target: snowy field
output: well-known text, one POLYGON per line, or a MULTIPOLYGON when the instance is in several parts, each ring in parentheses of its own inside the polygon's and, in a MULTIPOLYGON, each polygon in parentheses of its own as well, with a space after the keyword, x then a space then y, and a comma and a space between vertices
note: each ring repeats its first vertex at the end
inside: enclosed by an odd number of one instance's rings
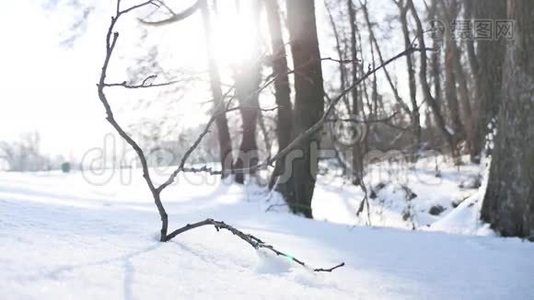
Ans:
POLYGON ((205 227, 188 232, 167 243, 158 242, 159 218, 145 186, 137 174, 115 172, 107 183, 100 186, 88 183, 81 173, 0 173, 0 299, 338 299, 534 299, 534 244, 515 238, 498 238, 478 222, 479 193, 472 182, 481 173, 477 167, 469 166, 437 169, 426 164, 418 176, 415 169, 401 180, 385 176, 369 177, 368 194, 373 190, 369 213, 365 210, 357 218, 355 214, 364 192, 331 174, 321 175, 313 203, 315 221, 288 214, 280 204, 278 195, 253 185, 242 187, 228 184, 203 175, 179 177, 177 183, 161 195, 169 213, 171 229, 209 217, 226 222, 267 242, 315 267, 329 267, 344 261, 347 265, 330 273, 315 273, 285 259, 258 252, 230 233, 205 227), (437 205, 442 207, 431 214, 428 210, 437 205), (402 185, 409 186, 413 194, 406 192, 402 185))

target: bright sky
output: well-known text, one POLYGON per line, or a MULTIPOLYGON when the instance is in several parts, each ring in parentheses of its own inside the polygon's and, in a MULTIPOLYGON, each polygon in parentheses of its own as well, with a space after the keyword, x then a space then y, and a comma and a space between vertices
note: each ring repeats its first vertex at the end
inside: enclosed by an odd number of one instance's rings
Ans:
MULTIPOLYGON (((70 28, 81 12, 67 5, 69 1, 52 1, 58 5, 53 9, 45 10, 46 0, 18 0, 9 2, 8 8, 0 10, 0 31, 4 42, 0 48, 0 83, 0 140, 17 140, 23 132, 39 131, 41 138, 41 148, 45 153, 79 157, 87 150, 102 145, 105 133, 113 132, 104 119, 104 112, 96 94, 96 84, 104 52, 104 36, 112 9, 110 1, 100 1, 84 0, 89 3, 98 3, 98 7, 91 13, 86 31, 74 44, 73 48, 61 47, 60 43, 72 35, 70 28)), ((162 28, 151 28, 145 42, 160 45, 163 67, 182 68, 199 72, 205 70, 205 51, 202 27, 198 13, 189 20, 162 28)), ((224 67, 236 63, 249 50, 250 39, 244 38, 251 33, 251 26, 242 26, 242 22, 250 22, 250 15, 242 20, 237 19, 222 5, 221 10, 221 26, 217 28, 219 32, 219 61, 224 67)), ((112 74, 117 82, 126 80, 124 71, 133 63, 123 58, 130 56, 143 57, 147 48, 139 42, 140 31, 123 30, 118 46, 112 74)), ((197 103, 208 100, 209 94, 189 91, 187 103, 177 104, 178 116, 184 125, 194 123, 205 117, 205 107, 197 103)), ((138 24, 133 15, 123 19, 124 27, 135 28, 138 24)), ((120 111, 122 101, 131 101, 127 96, 110 102, 120 111)), ((324 46, 323 56, 335 56, 334 48, 324 46)), ((319 33, 322 41, 329 37, 329 31, 319 33)), ((327 17, 318 15, 319 22, 325 24, 327 17)), ((193 1, 183 1, 184 8, 193 1)), ((316 1, 318 6, 322 6, 322 1, 316 1)), ((130 1, 122 1, 127 5, 130 1)))
MULTIPOLYGON (((60 47, 60 42, 70 36, 69 29, 77 15, 67 5, 59 6, 54 10, 45 11, 43 1, 22 0, 10 2, 9 9, 0 10, 0 26, 4 42, 0 50, 0 64, 2 68, 0 75, 0 93, 1 97, 0 122, 0 140, 17 140, 22 133, 30 131, 40 131, 42 151, 49 153, 80 156, 86 150, 101 144, 105 133, 112 131, 104 119, 103 109, 96 95, 96 84, 104 52, 104 35, 111 11, 107 5, 101 3, 90 19, 88 28, 84 35, 76 41, 73 48, 60 47)), ((119 41, 128 45, 128 35, 119 41)), ((123 49, 132 47, 127 45, 117 51, 119 57, 123 49)), ((124 66, 118 60, 116 70, 124 66)), ((198 50, 189 51, 198 57, 198 50)), ((165 39, 168 43, 177 39, 165 39)), ((120 81, 127 79, 121 77, 120 81)))
POLYGON ((17 139, 21 133, 35 130, 40 131, 43 149, 47 152, 70 155, 72 151, 94 144, 95 140, 93 132, 101 132, 105 124, 101 120, 100 110, 96 101, 91 101, 95 94, 94 84, 97 72, 96 64, 98 55, 82 49, 78 54, 58 47, 61 31, 60 26, 65 23, 60 14, 43 14, 44 10, 37 2, 23 0, 10 2, 9 9, 0 10, 0 26, 4 42, 0 50, 0 57, 2 69, 0 76, 1 85, 0 90, 1 99, 0 120, 0 140, 7 140, 17 139))

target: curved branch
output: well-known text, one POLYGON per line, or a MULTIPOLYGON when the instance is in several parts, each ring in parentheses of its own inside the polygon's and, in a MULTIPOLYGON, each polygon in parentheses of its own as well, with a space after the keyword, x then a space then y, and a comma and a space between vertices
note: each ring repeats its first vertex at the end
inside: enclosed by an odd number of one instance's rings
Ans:
POLYGON ((169 241, 178 235, 187 231, 200 227, 208 225, 213 225, 217 231, 224 229, 230 232, 246 242, 250 245, 257 250, 261 249, 265 249, 272 252, 278 256, 284 257, 302 266, 315 272, 330 272, 345 265, 345 263, 343 262, 335 266, 328 268, 311 268, 305 263, 301 260, 294 257, 283 252, 278 250, 271 245, 266 243, 260 239, 250 234, 245 233, 226 223, 221 221, 217 221, 213 219, 209 218, 208 219, 198 222, 190 224, 185 225, 185 226, 174 231, 168 235, 165 241, 169 241))
POLYGON ((185 19, 186 18, 190 16, 197 11, 200 7, 201 1, 204 1, 202 0, 197 0, 193 5, 179 13, 172 13, 172 16, 166 19, 155 21, 148 21, 143 19, 139 19, 139 21, 143 24, 151 26, 159 26, 171 24, 185 19))

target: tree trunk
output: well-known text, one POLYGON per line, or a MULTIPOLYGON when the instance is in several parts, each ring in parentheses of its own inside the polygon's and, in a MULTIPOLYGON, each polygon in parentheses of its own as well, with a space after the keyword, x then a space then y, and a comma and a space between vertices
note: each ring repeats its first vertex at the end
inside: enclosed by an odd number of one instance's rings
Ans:
MULTIPOLYGON (((338 62, 339 68, 340 81, 339 90, 341 91, 345 90, 347 82, 347 73, 346 60, 344 48, 347 45, 343 42, 345 41, 345 37, 341 35, 337 25, 331 8, 327 1, 325 1, 325 7, 327 11, 329 22, 332 28, 334 34, 335 42, 335 48, 338 56, 339 64, 338 62)), ((348 113, 351 114, 351 107, 349 102, 348 95, 344 95, 342 100, 348 113)))
MULTIPOLYGON (((239 102, 242 122, 242 136, 239 154, 237 156, 234 165, 234 170, 247 169, 257 164, 259 160, 257 143, 256 138, 256 129, 260 112, 259 97, 259 88, 261 77, 260 53, 260 49, 256 49, 244 61, 234 74, 236 96, 239 102)), ((251 174, 255 173, 253 169, 249 169, 252 171, 235 171, 235 182, 243 184, 245 180, 245 174, 251 174)), ((253 20, 259 22, 260 12, 259 0, 252 0, 253 4, 251 8, 254 16, 253 20)), ((260 42, 259 24, 255 24, 254 37, 254 46, 259 48, 260 42)))
MULTIPOLYGON (((372 44, 376 50, 379 60, 379 62, 382 66, 384 63, 384 58, 379 44, 376 38, 370 19, 369 14, 366 3, 362 3, 362 6, 361 6, 369 33, 369 36, 372 44)), ((384 74, 391 89, 395 99, 397 103, 403 111, 411 116, 411 112, 407 104, 403 101, 398 92, 398 90, 394 83, 392 78, 386 67, 383 67, 384 74)))
MULTIPOLYGON (((474 80, 476 81, 475 77, 478 73, 479 66, 478 65, 478 60, 476 56, 476 52, 474 43, 474 39, 465 39, 466 46, 467 50, 467 54, 469 63, 474 80)), ((473 20, 473 12, 474 0, 464 0, 464 20, 473 20)))
MULTIPOLYGON (((258 150, 256 138, 256 132, 259 110, 259 95, 258 91, 260 80, 260 69, 258 64, 251 64, 243 67, 235 74, 236 79, 235 84, 236 96, 239 101, 242 124, 242 136, 239 154, 237 156, 233 167, 237 170, 244 168, 249 168, 257 164, 259 159, 258 154, 258 150)), ((253 174, 253 171, 235 171, 235 181, 243 185, 245 178, 245 174, 253 174)))
POLYGON ((200 8, 202 16, 205 33, 206 44, 207 46, 208 64, 211 90, 214 102, 216 118, 215 122, 217 127, 219 146, 220 159, 222 170, 222 177, 224 178, 231 173, 233 160, 232 155, 232 148, 226 115, 224 102, 218 66, 213 51, 213 42, 211 34, 211 19, 209 8, 206 0, 201 0, 200 8))
MULTIPOLYGON (((454 137, 447 128, 445 121, 441 112, 440 104, 438 101, 439 94, 432 96, 430 85, 429 86, 427 75, 427 56, 426 51, 421 51, 419 78, 422 88, 425 101, 431 109, 437 126, 441 131, 453 154, 455 151, 455 146, 454 137)), ((422 23, 413 4, 412 0, 407 0, 416 24, 417 36, 419 43, 419 47, 426 48, 422 23)), ((434 47, 437 47, 437 40, 434 34, 434 47)), ((432 10, 436 9, 435 0, 432 5, 432 10)))
MULTIPOLYGON (((505 47, 503 39, 477 39, 477 73, 474 77, 476 86, 475 91, 478 104, 475 128, 475 139, 473 145, 474 151, 477 155, 471 159, 475 162, 478 162, 485 143, 485 138, 488 132, 488 125, 496 115, 498 111, 501 97, 502 71, 505 47)), ((492 20, 492 21, 505 19, 506 2, 502 0, 487 0, 485 1, 474 1, 474 15, 476 19, 492 20)))
MULTIPOLYGON (((442 51, 441 53, 442 48, 440 44, 442 41, 438 40, 444 38, 437 32, 432 33, 432 38, 434 51, 432 51, 430 59, 431 65, 431 73, 430 75, 432 79, 434 96, 435 102, 439 105, 442 101, 442 92, 441 77, 442 69, 441 63, 442 51)), ((429 14, 428 19, 433 20, 437 20, 437 0, 433 0, 429 9, 429 14)), ((420 84, 423 85, 423 83, 420 84)))
POLYGON ((481 218, 504 236, 514 236, 534 238, 534 152, 532 148, 534 144, 534 1, 528 0, 508 0, 508 18, 515 20, 515 24, 513 40, 508 42, 503 75, 503 97, 498 119, 498 131, 493 152, 488 184, 482 208, 481 218))
MULTIPOLYGON (((353 86, 358 80, 358 73, 359 67, 357 55, 358 51, 357 44, 357 35, 356 12, 352 0, 347 0, 347 7, 349 15, 350 39, 351 67, 352 74, 351 83, 353 86)), ((355 185, 360 185, 363 178, 363 157, 364 153, 359 134, 359 132, 355 132, 356 136, 352 144, 352 183, 355 185)), ((360 112, 359 101, 360 103, 359 88, 356 87, 351 90, 352 104, 351 112, 353 116, 358 117, 360 112)))
MULTIPOLYGON (((406 59, 409 82, 409 86, 411 105, 412 105, 411 112, 412 129, 415 137, 415 149, 419 148, 421 141, 421 134, 420 117, 419 108, 416 97, 417 93, 416 80, 414 62, 414 58, 412 54, 407 54, 406 59)), ((408 3, 404 4, 404 0, 400 0, 399 2, 396 2, 399 8, 400 12, 400 18, 403 34, 405 50, 411 47, 411 40, 408 25, 407 15, 410 8, 408 3)))
POLYGON ((464 126, 463 126, 465 133, 465 137, 467 148, 470 154, 474 153, 473 152, 473 147, 474 131, 474 123, 472 117, 472 112, 471 103, 468 85, 468 80, 464 69, 462 65, 461 56, 458 48, 454 40, 452 45, 453 51, 455 70, 455 75, 457 79, 459 91, 459 96, 461 105, 462 117, 464 126))
MULTIPOLYGON (((292 106, 291 102, 288 69, 285 46, 282 34, 282 28, 280 22, 280 10, 278 4, 278 0, 265 0, 265 6, 269 28, 271 48, 273 60, 273 70, 275 94, 275 99, 277 106, 277 118, 276 131, 279 151, 284 148, 291 142, 292 126, 292 106)), ((269 189, 273 188, 277 178, 285 169, 285 157, 276 162, 276 166, 269 183, 269 189)), ((281 192, 287 197, 283 191, 281 192)))
MULTIPOLYGON (((445 41, 445 96, 449 113, 451 127, 457 143, 464 136, 464 130, 460 115, 460 110, 458 98, 457 81, 455 69, 456 59, 456 43, 451 30, 446 30, 445 41)), ((458 9, 456 0, 448 1, 448 7, 443 8, 443 14, 448 24, 451 24, 456 18, 458 14, 458 9)), ((457 147, 455 143, 455 151, 457 147)))
MULTIPOLYGON (((339 61, 338 65, 339 69, 339 90, 341 91, 345 90, 348 83, 347 78, 346 56, 344 49, 346 49, 346 40, 345 36, 341 36, 337 25, 336 20, 332 12, 332 8, 330 6, 329 1, 325 1, 325 7, 328 15, 329 21, 333 31, 335 40, 335 47, 339 61)), ((339 165, 342 169, 343 176, 352 176, 348 172, 350 168, 343 160, 346 158, 342 155, 341 151, 336 148, 336 143, 333 144, 336 153, 335 155, 339 165)), ((350 104, 349 95, 347 94, 343 96, 342 100, 346 110, 347 114, 351 114, 352 109, 350 104)), ((331 131, 331 135, 337 134, 333 131, 336 129, 332 128, 331 131)))
MULTIPOLYGON (((292 0, 287 2, 288 27, 290 35, 290 42, 295 71, 295 111, 294 136, 297 136, 319 121, 324 112, 324 96, 322 72, 315 17, 315 6, 313 0, 292 0)), ((288 203, 293 212, 301 213, 308 218, 312 217, 311 201, 313 195, 318 164, 316 150, 320 141, 320 131, 302 142, 298 148, 302 153, 302 157, 293 161, 292 177, 293 192, 289 194, 288 203)))

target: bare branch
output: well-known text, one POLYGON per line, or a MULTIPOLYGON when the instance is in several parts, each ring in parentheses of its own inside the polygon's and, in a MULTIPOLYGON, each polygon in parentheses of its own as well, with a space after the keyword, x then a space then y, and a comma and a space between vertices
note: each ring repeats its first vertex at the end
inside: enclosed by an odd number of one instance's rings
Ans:
POLYGON ((146 77, 141 84, 130 84, 125 81, 124 81, 120 83, 104 83, 105 88, 106 87, 123 87, 129 89, 151 88, 154 87, 162 87, 166 86, 173 85, 180 82, 180 80, 176 80, 167 82, 159 83, 147 83, 149 80, 154 79, 158 76, 156 75, 151 75, 147 77, 146 77))
POLYGON ((271 108, 265 108, 250 106, 239 106, 231 108, 230 108, 225 111, 228 112, 244 109, 255 110, 256 110, 264 112, 267 112, 276 110, 280 108, 280 106, 276 106, 271 108))
POLYGON ((222 170, 213 170, 211 167, 203 166, 200 168, 186 168, 184 167, 181 171, 185 173, 201 173, 203 172, 208 173, 211 175, 220 175, 222 174, 222 170))
MULTIPOLYGON (((181 160, 179 165, 171 174, 168 179, 157 188, 157 191, 160 192, 164 189, 169 185, 173 183, 176 177, 184 168, 187 161, 189 157, 198 146, 201 142, 204 137, 209 133, 211 125, 214 123, 218 114, 217 112, 221 113, 225 112, 228 107, 233 99, 233 96, 228 102, 228 103, 223 110, 219 110, 219 106, 215 108, 215 113, 211 117, 205 127, 203 131, 197 138, 190 148, 185 152, 181 160)), ((225 99, 233 90, 233 86, 223 95, 222 99, 225 99)), ((219 104, 224 106, 224 101, 219 104)))
POLYGON ((119 0, 117 3, 117 17, 121 16, 121 15, 129 13, 129 12, 142 7, 146 6, 150 4, 155 5, 154 0, 149 0, 145 2, 135 5, 124 10, 120 11, 120 3, 121 1, 119 0))
POLYGON ((365 124, 374 123, 386 123, 392 120, 399 112, 398 111, 385 118, 379 119, 374 119, 360 120, 353 118, 341 118, 327 119, 326 122, 337 122, 342 121, 340 122, 360 123, 367 123, 365 124))
POLYGON ((203 226, 209 225, 213 225, 217 231, 224 229, 230 232, 243 240, 257 250, 261 249, 265 249, 272 252, 278 256, 284 257, 302 266, 315 272, 330 272, 345 265, 343 262, 337 265, 330 268, 311 268, 305 263, 301 260, 294 257, 283 252, 278 250, 271 245, 264 242, 260 239, 250 234, 245 233, 237 229, 236 228, 221 221, 217 221, 209 218, 208 219, 195 223, 187 225, 174 231, 168 235, 167 240, 168 241, 180 234, 193 229, 203 226))
POLYGON ((146 25, 153 26, 160 26, 169 24, 177 22, 182 20, 190 16, 194 13, 200 8, 201 4, 201 2, 206 0, 197 0, 193 5, 179 13, 175 13, 169 8, 161 1, 158 1, 164 5, 171 14, 171 17, 168 18, 163 20, 153 21, 149 21, 141 19, 139 19, 140 22, 146 25))
MULTIPOLYGON (((320 59, 322 60, 320 61, 329 61, 336 62, 342 64, 348 64, 353 62, 353 60, 349 59, 338 59, 330 57, 325 57, 320 59)), ((355 61, 359 62, 362 61, 358 59, 355 61)))

